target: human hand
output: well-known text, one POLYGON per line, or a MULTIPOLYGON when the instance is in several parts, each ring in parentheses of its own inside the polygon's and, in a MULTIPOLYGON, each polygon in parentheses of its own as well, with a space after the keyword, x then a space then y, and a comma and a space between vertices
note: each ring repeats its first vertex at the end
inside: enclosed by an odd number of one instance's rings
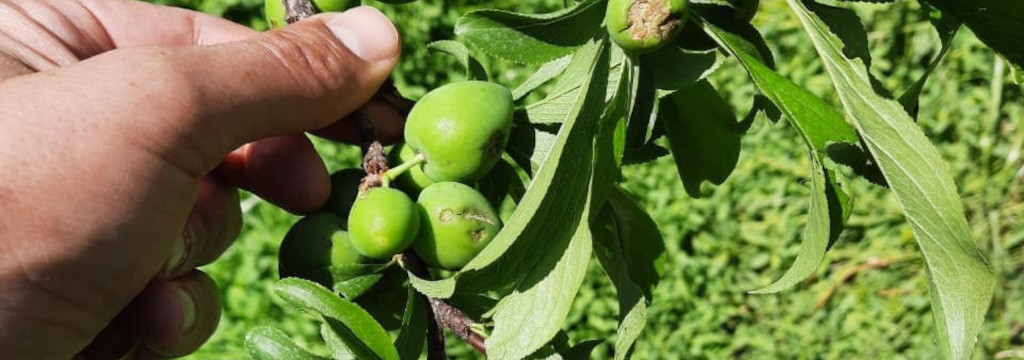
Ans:
MULTIPOLYGON (((400 51, 400 37, 387 19, 375 9, 362 7, 340 14, 325 14, 264 34, 229 22, 184 10, 116 0, 0 1, 0 215, 0 355, 14 359, 107 359, 134 348, 128 358, 160 358, 183 355, 195 350, 214 332, 221 309, 213 281, 194 268, 213 261, 227 248, 242 226, 236 185, 298 214, 313 211, 327 199, 330 184, 323 164, 302 131, 315 131, 353 141, 358 124, 340 119, 365 104, 392 71, 400 51)), ((396 110, 372 101, 364 107, 383 139, 400 135, 401 120, 396 110)))

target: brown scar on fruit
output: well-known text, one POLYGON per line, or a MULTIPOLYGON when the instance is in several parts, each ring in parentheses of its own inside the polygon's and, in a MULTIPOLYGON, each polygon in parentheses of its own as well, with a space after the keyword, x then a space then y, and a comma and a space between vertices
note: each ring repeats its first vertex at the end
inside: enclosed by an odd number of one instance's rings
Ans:
POLYGON ((661 39, 667 38, 680 21, 677 17, 672 15, 667 0, 635 0, 631 2, 627 17, 628 23, 626 30, 633 39, 642 41, 650 38, 661 39))
POLYGON ((474 210, 467 210, 457 214, 452 209, 444 208, 438 214, 438 220, 444 223, 452 221, 457 216, 467 219, 485 223, 494 226, 495 224, 493 220, 492 220, 484 214, 474 210))
POLYGON ((473 242, 478 244, 481 240, 486 234, 486 229, 481 227, 472 231, 470 235, 473 242))
POLYGON ((502 145, 505 134, 501 132, 498 132, 493 135, 488 140, 484 147, 481 149, 485 155, 489 157, 494 156, 500 156, 502 150, 502 145))

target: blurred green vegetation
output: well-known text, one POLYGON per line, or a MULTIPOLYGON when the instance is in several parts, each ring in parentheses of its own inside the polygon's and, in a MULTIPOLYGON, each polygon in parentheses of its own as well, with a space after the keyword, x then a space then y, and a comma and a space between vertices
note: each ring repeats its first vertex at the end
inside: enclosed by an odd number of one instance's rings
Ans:
MULTIPOLYGON (((816 274, 790 291, 774 295, 750 295, 745 292, 766 285, 783 273, 796 256, 808 205, 808 158, 796 132, 784 122, 773 123, 760 118, 744 139, 738 168, 724 185, 704 187, 701 200, 687 197, 670 158, 624 169, 625 187, 634 193, 657 221, 665 238, 670 261, 650 308, 648 325, 633 353, 636 359, 938 359, 934 344, 926 277, 912 234, 890 192, 859 179, 850 182, 856 202, 850 225, 816 274)), ((1024 213, 1021 151, 1024 146, 1024 96, 1019 85, 1013 85, 999 60, 965 29, 956 38, 954 47, 923 90, 920 123, 939 148, 955 175, 976 237, 1002 281, 981 336, 975 358, 1024 358, 1024 213)), ((241 338, 248 329, 259 324, 273 324, 294 335, 303 344, 319 351, 317 326, 303 315, 284 311, 268 289, 277 276, 276 253, 281 238, 297 218, 250 196, 244 202, 245 228, 237 242, 221 260, 205 268, 221 286, 225 312, 216 335, 190 359, 245 359, 241 338)), ((424 46, 432 40, 449 39, 458 16, 471 9, 487 6, 527 12, 545 12, 562 7, 562 0, 455 0, 423 0, 405 6, 367 2, 383 10, 397 23, 405 42, 403 59, 394 77, 402 92, 414 99, 433 87, 463 78, 454 60, 428 52, 424 46)), ((891 4, 852 4, 867 25, 873 58, 873 72, 897 94, 914 81, 937 50, 937 37, 914 1, 891 4)), ((838 105, 831 85, 810 43, 783 2, 764 1, 754 21, 774 52, 780 73, 838 105)), ((617 306, 614 290, 595 261, 565 327, 572 340, 607 339, 594 353, 594 358, 609 358, 616 326, 617 306)), ((262 30, 261 0, 157 0, 161 3, 197 9, 262 30)), ((738 114, 746 111, 754 88, 732 59, 711 80, 734 104, 738 114)), ((317 145, 331 170, 358 165, 358 149, 317 140, 317 145)), ((528 74, 531 69, 485 59, 494 80, 511 86, 528 74)), ((453 358, 476 358, 476 354, 460 344, 452 344, 453 358)))

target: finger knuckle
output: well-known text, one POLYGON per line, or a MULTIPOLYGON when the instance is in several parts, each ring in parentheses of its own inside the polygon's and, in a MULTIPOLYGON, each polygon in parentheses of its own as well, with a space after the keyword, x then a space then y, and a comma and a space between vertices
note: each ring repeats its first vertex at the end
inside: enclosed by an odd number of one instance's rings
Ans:
POLYGON ((272 55, 268 58, 275 62, 275 67, 290 75, 299 92, 311 97, 320 97, 336 93, 355 80, 355 74, 348 65, 351 64, 351 55, 346 52, 344 47, 324 25, 303 24, 304 26, 296 26, 266 33, 258 43, 272 55))

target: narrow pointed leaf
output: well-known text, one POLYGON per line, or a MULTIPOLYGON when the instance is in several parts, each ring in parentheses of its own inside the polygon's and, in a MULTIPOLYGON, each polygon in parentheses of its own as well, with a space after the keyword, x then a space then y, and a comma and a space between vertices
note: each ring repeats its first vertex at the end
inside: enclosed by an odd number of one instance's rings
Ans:
MULTIPOLYGON (((846 122, 841 114, 823 100, 780 75, 763 63, 756 51, 756 47, 750 44, 744 38, 704 22, 705 30, 724 48, 736 57, 746 70, 763 96, 772 102, 802 136, 809 149, 814 163, 824 165, 823 159, 830 149, 847 149, 842 154, 850 156, 845 163, 862 163, 868 157, 861 152, 856 131, 846 122)), ((758 292, 776 292, 792 286, 813 273, 824 257, 826 251, 841 231, 853 203, 836 181, 830 181, 825 184, 827 191, 812 191, 808 225, 815 228, 805 230, 798 262, 779 280, 758 292), (827 211, 827 228, 820 228, 822 218, 826 216, 819 211, 827 211), (832 197, 825 197, 827 193, 836 194, 832 197), (815 206, 826 202, 828 206, 815 206), (830 199, 847 199, 838 202, 830 199)), ((818 172, 812 168, 812 177, 818 172)))
POLYGON ((881 97, 873 91, 866 69, 861 61, 844 57, 841 42, 818 17, 797 0, 786 0, 810 37, 826 68, 848 115, 852 119, 887 180, 913 229, 924 257, 929 280, 933 314, 936 324, 940 349, 947 359, 969 359, 995 287, 995 279, 984 256, 974 241, 953 179, 936 148, 897 102, 881 97))

